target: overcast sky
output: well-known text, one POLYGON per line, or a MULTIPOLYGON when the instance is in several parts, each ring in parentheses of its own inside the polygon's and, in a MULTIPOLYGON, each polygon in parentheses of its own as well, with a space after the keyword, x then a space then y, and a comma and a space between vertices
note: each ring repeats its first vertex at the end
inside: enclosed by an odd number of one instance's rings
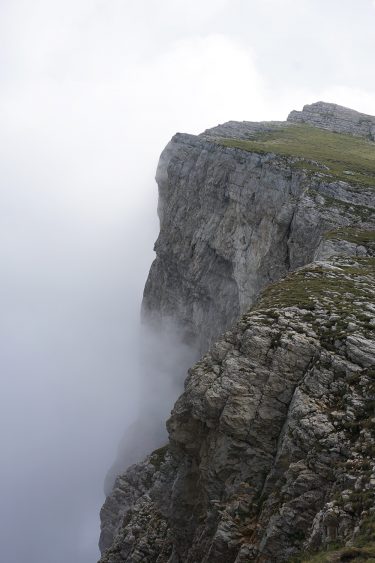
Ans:
POLYGON ((0 471, 0 528, 1 562, 8 563, 94 563, 97 558, 99 511, 103 499, 102 484, 126 425, 134 418, 137 401, 138 314, 143 286, 153 255, 152 246, 157 234, 155 168, 161 150, 176 130, 195 133, 230 119, 248 120, 285 119, 289 111, 318 100, 332 101, 375 115, 375 1, 369 0, 118 0, 0 0, 0 368, 1 380, 0 411, 1 462, 0 471))

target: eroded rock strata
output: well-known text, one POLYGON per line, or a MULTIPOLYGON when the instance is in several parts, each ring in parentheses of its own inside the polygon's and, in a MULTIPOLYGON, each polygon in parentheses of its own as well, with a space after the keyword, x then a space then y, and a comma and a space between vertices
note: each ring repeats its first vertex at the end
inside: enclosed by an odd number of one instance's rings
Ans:
POLYGON ((375 158, 375 144, 346 135, 329 132, 300 124, 230 122, 196 137, 177 134, 162 154, 158 170, 160 233, 156 246, 157 255, 146 285, 142 314, 153 322, 170 316, 183 326, 186 334, 206 354, 189 372, 184 391, 176 403, 167 424, 170 442, 119 476, 102 510, 101 563, 143 562, 156 563, 218 563, 308 561, 311 554, 335 546, 331 561, 362 560, 375 555, 374 523, 375 459, 375 272, 374 198, 375 174, 370 160, 375 158), (341 156, 316 146, 317 136, 320 143, 335 140, 341 156), (292 155, 295 146, 306 146, 292 155))
MULTIPOLYGON (((156 176, 159 188, 159 201, 160 233, 155 245, 156 258, 151 268, 144 292, 143 309, 145 317, 159 320, 168 316, 184 326, 186 331, 203 351, 234 321, 253 304, 261 289, 285 275, 290 271, 314 260, 318 247, 322 244, 323 234, 341 227, 359 224, 366 228, 373 224, 373 191, 360 188, 351 182, 350 174, 339 176, 332 174, 325 165, 301 157, 267 152, 261 147, 225 146, 213 129, 202 137, 177 133, 162 153, 156 176)), ((236 128, 232 123, 230 134, 229 140, 234 138, 236 128)), ((238 124, 239 134, 243 134, 246 124, 238 124)), ((254 134, 254 125, 249 123, 250 135, 254 134)), ((335 253, 336 243, 331 243, 331 252, 335 253)), ((303 138, 305 131, 298 131, 303 138)))

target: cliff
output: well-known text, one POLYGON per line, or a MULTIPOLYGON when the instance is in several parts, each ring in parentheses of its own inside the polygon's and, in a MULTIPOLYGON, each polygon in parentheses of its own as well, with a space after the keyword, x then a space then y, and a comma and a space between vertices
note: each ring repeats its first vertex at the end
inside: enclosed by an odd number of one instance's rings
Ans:
MULTIPOLYGON (((322 253, 323 234, 337 228, 360 224, 371 225, 370 208, 373 203, 374 144, 346 135, 339 135, 309 126, 274 123, 253 124, 245 123, 230 123, 207 131, 201 136, 177 134, 162 153, 156 176, 159 187, 160 234, 155 245, 156 256, 145 287, 143 306, 144 315, 159 322, 161 318, 170 317, 181 323, 192 340, 197 340, 202 352, 233 322, 254 303, 261 289, 284 276, 288 272, 313 260, 319 246, 322 253)), ((329 245, 332 255, 337 245, 332 242, 323 249, 326 254, 329 245)))
POLYGON ((189 372, 183 393, 177 401, 168 422, 169 442, 118 477, 102 511, 101 562, 216 563, 307 561, 310 553, 337 544, 344 546, 332 554, 336 561, 375 556, 374 521, 375 460, 374 410, 375 344, 374 266, 375 145, 358 131, 358 113, 332 105, 333 122, 327 123, 327 104, 317 103, 312 112, 292 112, 288 122, 229 122, 196 136, 177 134, 163 151, 158 168, 160 234, 155 246, 156 256, 144 292, 143 317, 152 327, 170 318, 182 329, 183 337, 204 355, 189 372))

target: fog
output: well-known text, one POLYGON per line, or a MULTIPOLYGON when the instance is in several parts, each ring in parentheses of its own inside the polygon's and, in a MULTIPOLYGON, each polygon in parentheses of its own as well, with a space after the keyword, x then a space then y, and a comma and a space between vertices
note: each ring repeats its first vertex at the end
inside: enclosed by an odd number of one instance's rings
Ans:
MULTIPOLYGON (((139 359, 144 353, 144 335, 140 339, 139 312, 143 287, 153 256, 152 246, 157 235, 157 188, 153 179, 159 154, 175 131, 196 133, 229 119, 284 119, 289 111, 323 98, 375 115, 375 76, 373 70, 375 3, 371 0, 230 0, 168 0, 131 2, 126 0, 2 0, 0 7, 0 372, 1 376, 0 417, 1 460, 0 473, 0 539, 2 563, 92 563, 98 559, 99 511, 104 498, 103 483, 127 428, 133 424, 140 412, 167 414, 182 384, 181 373, 173 380, 174 364, 188 363, 190 351, 181 348, 154 376, 153 401, 145 397, 144 376, 153 377, 139 359)), ((177 348, 167 332, 162 338, 163 348, 177 348)), ((158 347, 148 342, 149 354, 158 347)))

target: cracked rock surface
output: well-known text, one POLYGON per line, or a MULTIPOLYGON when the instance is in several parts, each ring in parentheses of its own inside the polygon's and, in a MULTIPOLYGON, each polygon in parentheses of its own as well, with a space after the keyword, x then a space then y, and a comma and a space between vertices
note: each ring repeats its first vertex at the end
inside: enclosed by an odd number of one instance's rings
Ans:
MULTIPOLYGON (((261 154, 218 145, 207 135, 202 137, 178 133, 166 147, 161 156, 156 176, 159 187, 159 201, 160 233, 155 245, 156 258, 151 267, 144 293, 143 306, 144 318, 157 322, 168 316, 183 326, 189 338, 202 352, 243 313, 252 305, 263 288, 296 268, 308 263, 318 257, 328 257, 338 252, 345 252, 345 236, 325 240, 324 234, 340 228, 368 228, 373 225, 374 201, 373 192, 359 189, 348 182, 331 180, 321 173, 311 173, 296 165, 295 159, 272 154, 261 154)), ((249 126, 253 130, 254 124, 237 124, 240 131, 249 126)), ((236 134, 236 126, 230 123, 231 136, 236 134)), ((354 241, 351 246, 361 246, 354 241)))
POLYGON ((168 422, 169 444, 118 479, 112 496, 103 509, 111 511, 113 502, 118 502, 122 509, 113 544, 103 555, 102 563, 135 562, 269 562, 286 561, 306 547, 317 549, 333 541, 350 542, 374 506, 375 478, 374 400, 375 396, 375 345, 372 303, 375 295, 374 258, 341 258, 302 268, 266 290, 254 308, 218 340, 209 351, 190 371, 183 394, 176 403, 168 422), (305 294, 300 306, 299 290, 305 294))
MULTIPOLYGON (((278 121, 258 124, 229 122, 198 136, 177 134, 163 151, 158 168, 160 234, 155 246, 156 256, 146 284, 143 305, 143 317, 155 324, 172 317, 203 355, 189 371, 184 388, 167 422, 168 442, 119 476, 102 509, 101 563, 261 563, 308 562, 315 552, 324 554, 310 561, 361 561, 375 556, 375 285, 374 182, 367 176, 366 184, 330 177, 319 164, 268 152, 247 151, 215 142, 220 137, 247 140, 260 131, 262 135, 282 126, 278 121)), ((341 107, 320 102, 295 113, 293 120, 343 133, 370 137, 360 128, 374 119, 341 107)))

